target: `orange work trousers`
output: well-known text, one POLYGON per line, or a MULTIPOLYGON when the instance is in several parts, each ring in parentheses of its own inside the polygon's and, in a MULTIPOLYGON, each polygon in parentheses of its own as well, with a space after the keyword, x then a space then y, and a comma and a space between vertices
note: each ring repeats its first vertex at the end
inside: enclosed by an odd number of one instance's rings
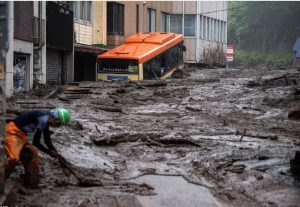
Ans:
POLYGON ((16 126, 14 122, 9 122, 6 127, 5 142, 5 150, 7 157, 7 159, 4 164, 5 168, 5 178, 9 177, 15 166, 21 161, 24 167, 25 171, 25 177, 24 182, 28 187, 35 188, 37 187, 39 180, 39 161, 38 152, 36 148, 31 144, 27 142, 28 138, 26 134, 16 126))

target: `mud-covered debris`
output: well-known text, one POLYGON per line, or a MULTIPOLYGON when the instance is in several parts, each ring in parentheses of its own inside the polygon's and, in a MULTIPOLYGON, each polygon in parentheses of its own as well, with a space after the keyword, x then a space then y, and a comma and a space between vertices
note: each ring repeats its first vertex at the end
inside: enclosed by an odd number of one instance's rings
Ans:
POLYGON ((66 94, 86 94, 93 93, 89 90, 91 89, 85 88, 81 88, 74 86, 70 86, 72 87, 68 87, 64 92, 66 94))
POLYGON ((116 90, 115 93, 119 94, 123 94, 129 92, 123 88, 120 88, 116 90))
POLYGON ((151 139, 156 140, 164 135, 160 134, 156 134, 154 133, 142 134, 138 133, 132 134, 127 133, 123 133, 121 134, 117 134, 109 136, 108 135, 100 137, 98 136, 91 136, 90 138, 93 142, 95 144, 101 146, 111 146, 124 142, 135 142, 140 140, 142 141, 146 141, 149 139, 151 139))
POLYGON ((262 180, 264 178, 263 175, 259 174, 255 174, 256 179, 258 180, 262 180))
POLYGON ((285 84, 288 84, 287 76, 285 75, 281 75, 283 76, 274 77, 267 79, 264 80, 265 83, 268 83, 279 80, 283 80, 287 83, 285 84))
POLYGON ((164 81, 150 81, 146 82, 146 81, 142 83, 142 86, 145 87, 163 87, 167 86, 167 83, 164 81))
POLYGON ((290 162, 290 170, 292 174, 296 179, 300 180, 300 151, 296 151, 294 158, 295 159, 291 159, 290 162))
POLYGON ((187 69, 177 69, 177 71, 176 69, 172 75, 172 78, 181 79, 186 78, 191 76, 191 75, 187 69))
POLYGON ((269 156, 265 155, 259 155, 258 158, 258 160, 265 160, 269 159, 269 156))
POLYGON ((289 110, 288 114, 288 118, 290 119, 299 120, 300 118, 300 105, 298 106, 296 106, 289 110))
POLYGON ((257 81, 251 80, 247 82, 246 86, 250 88, 257 87, 261 85, 261 83, 257 81))
POLYGON ((243 134, 245 135, 243 136, 256 138, 263 139, 278 140, 278 136, 276 135, 260 134, 256 134, 248 132, 247 133, 241 132, 240 132, 237 130, 235 134, 236 135, 243 135, 243 134))
POLYGON ((295 95, 300 95, 300 88, 293 88, 292 91, 292 93, 290 94, 295 95))
POLYGON ((225 169, 228 171, 235 173, 240 173, 244 172, 244 171, 246 167, 245 165, 233 165, 225 169))
POLYGON ((185 109, 191 111, 195 112, 199 112, 203 110, 202 109, 198 107, 190 106, 186 106, 185 109))
POLYGON ((71 101, 71 100, 65 97, 66 96, 58 95, 58 100, 63 101, 67 103, 70 103, 71 101))
POLYGON ((94 109, 97 109, 110 112, 116 112, 123 113, 123 110, 122 109, 118 107, 110 106, 99 105, 97 106, 93 106, 94 109))
POLYGON ((99 136, 91 136, 90 138, 93 142, 95 144, 101 146, 112 146, 116 145, 120 143, 129 142, 135 142, 139 141, 146 142, 149 144, 151 144, 162 147, 170 146, 183 145, 188 145, 200 147, 200 144, 197 143, 192 140, 185 138, 172 137, 170 138, 162 137, 165 135, 152 133, 144 134, 138 134, 140 133, 132 134, 126 133, 124 134, 120 134, 109 136, 97 137, 99 136))
POLYGON ((84 128, 82 123, 76 120, 74 120, 73 122, 72 120, 70 127, 74 130, 83 130, 84 128))
POLYGON ((45 96, 44 95, 44 99, 48 99, 53 98, 58 94, 62 92, 62 91, 61 87, 56 87, 55 89, 45 96))
POLYGON ((133 193, 139 195, 148 195, 146 196, 155 195, 157 194, 154 192, 155 188, 145 183, 140 184, 132 183, 123 183, 121 186, 121 191, 129 193, 133 193))

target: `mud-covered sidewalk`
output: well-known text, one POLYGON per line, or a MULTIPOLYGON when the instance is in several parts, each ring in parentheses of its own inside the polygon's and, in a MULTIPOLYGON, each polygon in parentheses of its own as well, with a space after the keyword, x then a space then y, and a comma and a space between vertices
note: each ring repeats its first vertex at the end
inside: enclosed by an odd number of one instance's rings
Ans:
MULTIPOLYGON (((288 111, 292 108, 300 105, 299 97, 293 94, 295 79, 299 79, 299 70, 290 70, 218 69, 190 70, 191 76, 181 79, 174 79, 163 82, 153 81, 145 81, 140 83, 126 82, 89 82, 81 83, 77 86, 92 93, 78 95, 77 100, 59 96, 43 99, 48 93, 42 90, 20 95, 8 101, 8 116, 12 117, 19 112, 36 108, 49 109, 55 107, 64 107, 71 110, 73 119, 71 126, 53 129, 52 140, 59 152, 71 162, 77 173, 88 179, 102 180, 103 186, 86 187, 80 186, 74 176, 66 176, 58 161, 41 153, 40 188, 36 190, 20 189, 16 191, 16 199, 11 200, 9 204, 19 205, 66 206, 103 206, 107 207, 162 206, 190 207, 195 206, 298 206, 300 201, 298 184, 290 174, 290 160, 300 148, 300 120, 288 119, 288 111), (275 79, 284 75, 284 78, 275 79)), ((20 167, 12 179, 17 179, 22 172, 20 167)))

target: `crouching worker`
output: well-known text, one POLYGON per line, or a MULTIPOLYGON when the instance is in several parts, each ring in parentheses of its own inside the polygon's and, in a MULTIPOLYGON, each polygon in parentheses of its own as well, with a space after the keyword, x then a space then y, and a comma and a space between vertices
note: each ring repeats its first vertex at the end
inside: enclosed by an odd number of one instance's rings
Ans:
POLYGON ((5 178, 9 177, 15 166, 21 161, 24 166, 25 171, 24 184, 28 187, 33 188, 37 188, 39 180, 39 160, 37 148, 47 154, 53 157, 57 157, 58 154, 51 141, 50 136, 49 126, 54 127, 59 127, 60 125, 69 123, 71 118, 70 113, 67 109, 61 108, 51 110, 50 112, 41 111, 37 110, 24 113, 19 116, 9 123, 8 123, 6 127, 5 142, 5 150, 7 157, 4 164, 5 168, 5 178), (33 144, 29 143, 28 136, 26 135, 34 133, 32 143, 33 144), (41 144, 40 140, 43 135, 45 146, 41 144))

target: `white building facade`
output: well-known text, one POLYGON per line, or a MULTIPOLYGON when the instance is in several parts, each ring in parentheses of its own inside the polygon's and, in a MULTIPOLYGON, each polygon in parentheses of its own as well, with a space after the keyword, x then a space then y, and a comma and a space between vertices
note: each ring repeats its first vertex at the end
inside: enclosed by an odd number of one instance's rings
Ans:
POLYGON ((175 1, 173 4, 173 13, 170 18, 170 32, 179 33, 185 35, 185 44, 187 49, 185 59, 186 62, 212 64, 225 64, 225 60, 227 39, 227 17, 228 1, 175 1))

